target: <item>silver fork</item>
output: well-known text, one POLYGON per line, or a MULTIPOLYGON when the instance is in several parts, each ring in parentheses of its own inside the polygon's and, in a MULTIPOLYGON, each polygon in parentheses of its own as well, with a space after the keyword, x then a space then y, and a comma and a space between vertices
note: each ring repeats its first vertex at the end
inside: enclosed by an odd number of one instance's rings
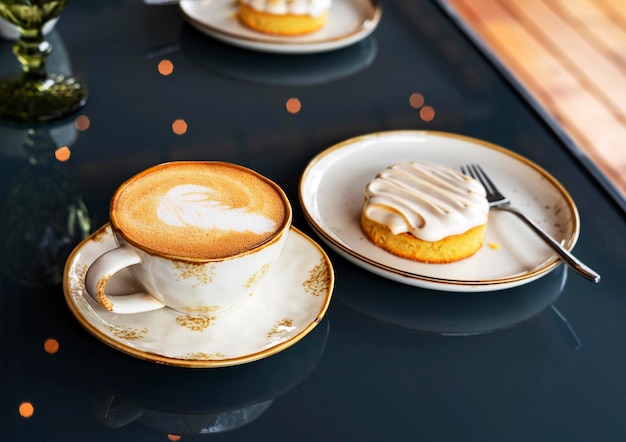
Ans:
POLYGON ((487 193, 487 197, 490 207, 497 209, 504 210, 515 215, 523 221, 543 239, 548 245, 552 247, 563 261, 571 268, 587 279, 596 283, 600 281, 600 275, 581 262, 553 238, 525 215, 520 211, 511 205, 509 200, 501 193, 478 164, 470 164, 465 166, 461 166, 461 172, 479 181, 484 187, 487 193))

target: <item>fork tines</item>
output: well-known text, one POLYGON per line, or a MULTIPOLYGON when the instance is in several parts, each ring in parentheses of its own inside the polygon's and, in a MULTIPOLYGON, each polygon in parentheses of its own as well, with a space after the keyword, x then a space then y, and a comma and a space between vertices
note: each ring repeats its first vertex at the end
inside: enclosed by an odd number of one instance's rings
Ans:
POLYGON ((492 181, 489 178, 482 168, 477 164, 468 164, 460 167, 461 172, 481 182, 488 192, 495 192, 496 188, 492 181))

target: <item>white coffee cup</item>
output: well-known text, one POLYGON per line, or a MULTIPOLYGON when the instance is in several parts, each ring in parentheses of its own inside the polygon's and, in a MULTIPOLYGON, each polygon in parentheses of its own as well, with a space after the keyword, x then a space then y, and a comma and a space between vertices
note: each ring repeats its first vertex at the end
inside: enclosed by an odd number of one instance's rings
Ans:
POLYGON ((240 303, 250 296, 281 252, 291 225, 292 211, 288 198, 279 186, 264 176, 242 166, 220 162, 173 162, 157 165, 132 177, 118 188, 111 200, 110 223, 118 246, 98 257, 89 267, 86 277, 86 290, 103 308, 116 313, 136 313, 154 310, 165 306, 189 315, 208 315, 221 312, 240 303), (145 292, 112 296, 105 292, 106 282, 116 273, 127 267, 137 282, 143 286, 145 292))

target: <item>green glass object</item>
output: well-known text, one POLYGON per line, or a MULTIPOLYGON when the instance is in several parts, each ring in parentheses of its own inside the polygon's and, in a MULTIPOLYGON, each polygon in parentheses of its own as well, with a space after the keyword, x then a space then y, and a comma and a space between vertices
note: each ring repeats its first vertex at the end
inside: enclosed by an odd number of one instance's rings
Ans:
POLYGON ((62 117, 79 109, 85 104, 88 96, 87 88, 73 77, 46 72, 46 60, 52 49, 50 45, 44 38, 42 28, 47 21, 60 15, 68 0, 0 0, 0 16, 18 27, 20 36, 14 48, 14 52, 22 67, 22 74, 14 78, 0 80, 0 118, 21 122, 34 122, 51 120, 62 117))

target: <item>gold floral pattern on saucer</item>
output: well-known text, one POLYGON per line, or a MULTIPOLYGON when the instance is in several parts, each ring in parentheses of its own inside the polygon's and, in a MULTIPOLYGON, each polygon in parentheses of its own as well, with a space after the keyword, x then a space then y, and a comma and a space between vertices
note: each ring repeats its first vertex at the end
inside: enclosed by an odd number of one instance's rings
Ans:
POLYGON ((221 359, 225 359, 227 356, 221 353, 208 354, 199 352, 197 353, 190 353, 183 355, 179 356, 180 359, 193 360, 203 360, 207 361, 221 359))
POLYGON ((314 296, 322 296, 325 290, 329 283, 329 272, 327 266, 327 262, 321 259, 317 266, 312 268, 310 272, 310 276, 303 284, 304 290, 314 296))
POLYGON ((208 328, 217 317, 205 316, 180 316, 175 319, 178 325, 185 327, 192 331, 196 331, 201 332, 208 328))
POLYGON ((129 327, 123 327, 111 326, 109 329, 112 335, 124 340, 132 341, 139 340, 143 339, 148 331, 148 328, 136 329, 129 327))
POLYGON ((277 336, 287 333, 293 329, 293 322, 290 318, 285 318, 275 322, 272 328, 267 335, 268 340, 273 339, 277 336))
MULTIPOLYGON (((76 247, 66 262, 63 286, 68 307, 81 325, 94 336, 116 349, 138 358, 169 365, 185 367, 219 367, 241 364, 271 356, 295 344, 307 334, 321 321, 329 306, 334 286, 334 272, 329 258, 318 244, 296 228, 292 227, 282 253, 277 262, 267 270, 268 274, 259 287, 241 304, 226 311, 202 316, 182 313, 166 308, 144 313, 120 315, 106 311, 86 294, 84 280, 87 267, 103 252, 116 246, 108 223, 76 247)), ((115 295, 138 292, 141 288, 126 269, 113 276, 107 286, 108 293, 115 295)))

